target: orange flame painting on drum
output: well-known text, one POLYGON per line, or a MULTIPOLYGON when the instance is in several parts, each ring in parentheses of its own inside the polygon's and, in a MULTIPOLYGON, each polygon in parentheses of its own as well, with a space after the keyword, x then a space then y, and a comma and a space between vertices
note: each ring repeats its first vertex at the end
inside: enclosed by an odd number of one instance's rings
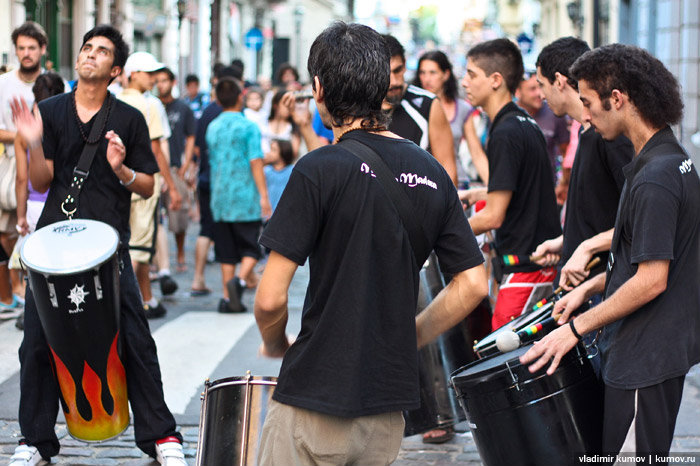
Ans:
POLYGON ((106 382, 88 365, 87 361, 84 362, 81 386, 89 406, 79 406, 79 395, 74 377, 53 349, 51 349, 56 369, 56 376, 59 383, 64 405, 64 413, 69 432, 75 438, 86 441, 100 441, 115 437, 124 431, 129 423, 129 413, 125 370, 117 352, 118 332, 113 341, 107 358, 106 375, 106 382))

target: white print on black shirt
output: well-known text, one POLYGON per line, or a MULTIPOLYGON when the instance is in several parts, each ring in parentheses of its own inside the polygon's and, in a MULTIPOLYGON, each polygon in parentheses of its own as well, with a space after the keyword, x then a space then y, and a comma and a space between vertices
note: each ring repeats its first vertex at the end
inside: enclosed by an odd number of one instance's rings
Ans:
MULTIPOLYGON (((410 173, 401 173, 397 181, 405 184, 411 187, 415 187, 419 185, 424 185, 429 187, 437 191, 437 184, 426 176, 422 177, 416 174, 410 173)), ((368 173, 372 177, 377 177, 367 164, 363 162, 361 165, 361 171, 364 173, 368 173)))
POLYGON ((682 175, 690 172, 693 164, 692 160, 690 158, 682 162, 682 164, 678 167, 682 175))

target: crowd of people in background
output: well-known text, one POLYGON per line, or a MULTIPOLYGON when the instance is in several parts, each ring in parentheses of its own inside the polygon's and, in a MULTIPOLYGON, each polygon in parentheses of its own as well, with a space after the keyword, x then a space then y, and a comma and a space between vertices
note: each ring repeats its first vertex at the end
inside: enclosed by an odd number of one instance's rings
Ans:
MULTIPOLYGON (((203 296, 213 292, 203 273, 208 260, 221 260, 215 252, 221 213, 212 213, 212 192, 221 189, 215 178, 230 181, 251 172, 241 165, 226 175, 211 170, 211 162, 232 157, 235 150, 212 158, 211 145, 218 145, 210 125, 226 112, 217 96, 216 87, 218 82, 232 80, 240 91, 241 103, 233 113, 239 113, 257 130, 246 136, 245 147, 260 147, 257 155, 245 154, 253 165, 260 160, 265 187, 244 202, 255 203, 265 192, 273 211, 280 198, 295 162, 308 151, 334 142, 332 132, 324 126, 311 98, 311 83, 300 83, 300 73, 288 62, 279 66, 271 80, 261 76, 256 83, 244 80, 244 63, 236 58, 229 65, 214 63, 210 92, 205 92, 196 74, 185 75, 182 95, 178 91, 178 77, 149 53, 137 51, 130 55, 122 73, 110 85, 110 91, 119 98, 140 109, 148 125, 152 148, 160 169, 156 179, 158 196, 147 199, 132 198, 131 254, 144 302, 144 310, 149 318, 162 317, 168 311, 151 290, 151 281, 158 281, 162 296, 173 295, 182 285, 177 278, 193 261, 194 277, 189 289, 192 296, 203 296), (185 250, 185 236, 198 221, 199 230, 193 254, 185 250), (176 266, 170 267, 168 231, 172 233, 176 251, 176 266)), ((391 129, 427 149, 441 162, 460 189, 489 184, 489 171, 485 148, 490 122, 482 107, 469 101, 458 84, 458 78, 448 56, 440 50, 425 51, 420 55, 412 83, 404 92, 405 57, 401 48, 400 60, 392 63, 392 80, 384 109, 392 115, 391 129), (424 121, 412 121, 413 116, 424 111, 424 121), (414 111, 405 111, 407 105, 414 105, 414 111), (406 91, 419 97, 405 96, 406 91), (424 108, 415 105, 420 100, 424 108)), ((30 232, 42 195, 26 189, 26 163, 17 162, 17 203, 8 207, 0 198, 0 240, 10 260, 0 264, 0 316, 4 319, 19 317, 17 325, 20 329, 24 290, 18 258, 18 249, 22 239, 30 232)), ((542 97, 533 72, 529 71, 514 93, 517 103, 535 119, 545 135, 553 179, 558 187, 560 205, 565 197, 569 168, 561 163, 569 142, 570 120, 553 114, 542 97)), ((72 92, 76 81, 58 83, 58 75, 41 67, 44 43, 30 55, 23 44, 16 44, 20 68, 9 72, 3 78, 8 84, 0 98, 6 101, 19 85, 29 102, 33 101, 28 92, 48 97, 47 85, 54 92, 72 92)), ((219 311, 244 310, 239 300, 245 290, 255 288, 261 268, 244 266, 233 277, 226 267, 222 268, 223 292, 219 311)), ((0 136, 4 153, 11 157, 16 148, 22 151, 22 142, 13 140, 11 115, 5 114, 0 136)), ((260 225, 249 234, 230 237, 236 247, 248 252, 260 232, 260 225)), ((401 45, 392 36, 384 36, 390 47, 397 50, 401 45)), ((263 223, 269 215, 266 207, 256 220, 263 223)))

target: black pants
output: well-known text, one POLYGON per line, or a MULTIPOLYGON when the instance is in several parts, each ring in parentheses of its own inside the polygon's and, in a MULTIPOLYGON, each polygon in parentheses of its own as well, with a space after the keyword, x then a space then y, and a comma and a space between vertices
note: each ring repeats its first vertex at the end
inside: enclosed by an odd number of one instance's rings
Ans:
MULTIPOLYGON (((122 347, 122 359, 126 372, 128 397, 133 413, 134 434, 137 446, 149 456, 156 457, 154 441, 173 435, 182 441, 181 435, 176 432, 176 423, 164 400, 160 370, 155 345, 144 313, 140 295, 128 252, 123 251, 119 254, 124 267, 120 275, 120 295, 121 299, 120 322, 120 331, 122 347)), ((37 448, 42 456, 47 459, 58 454, 60 446, 54 430, 59 408, 59 388, 51 368, 50 353, 38 315, 33 295, 30 291, 26 296, 24 323, 24 338, 19 351, 21 366, 19 420, 22 435, 27 443, 37 448)))
POLYGON ((616 454, 620 452, 629 433, 631 442, 627 445, 632 448, 635 453, 647 454, 651 453, 668 454, 672 441, 681 400, 685 376, 679 376, 649 387, 632 390, 623 390, 605 386, 603 441, 603 452, 607 454, 616 454), (630 434, 631 429, 635 430, 634 435, 630 434))

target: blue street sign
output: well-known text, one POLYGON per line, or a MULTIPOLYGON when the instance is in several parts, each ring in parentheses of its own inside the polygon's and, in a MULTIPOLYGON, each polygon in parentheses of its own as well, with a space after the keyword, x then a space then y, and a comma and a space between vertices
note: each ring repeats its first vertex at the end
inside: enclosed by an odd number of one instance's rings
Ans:
POLYGON ((534 39, 525 33, 521 33, 517 36, 516 40, 521 50, 522 54, 529 54, 532 50, 534 43, 534 39))
POLYGON ((263 34, 261 30, 257 28, 251 28, 246 32, 245 37, 245 46, 250 49, 257 51, 261 50, 264 41, 263 34))

